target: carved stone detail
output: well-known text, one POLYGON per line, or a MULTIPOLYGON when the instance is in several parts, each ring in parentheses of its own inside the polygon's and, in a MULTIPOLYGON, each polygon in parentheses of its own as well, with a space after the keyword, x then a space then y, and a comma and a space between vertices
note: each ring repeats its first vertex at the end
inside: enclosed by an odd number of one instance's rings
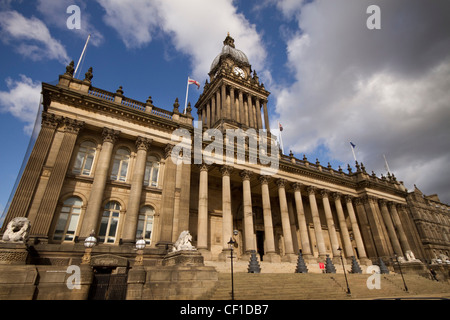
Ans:
POLYGON ((103 141, 104 142, 109 142, 113 144, 115 143, 120 133, 120 131, 115 130, 107 128, 104 128, 102 133, 103 141))

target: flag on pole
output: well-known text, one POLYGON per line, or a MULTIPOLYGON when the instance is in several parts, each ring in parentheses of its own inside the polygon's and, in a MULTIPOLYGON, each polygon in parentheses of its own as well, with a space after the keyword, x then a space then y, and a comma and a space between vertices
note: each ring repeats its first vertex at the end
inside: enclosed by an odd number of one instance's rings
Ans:
POLYGON ((350 143, 352 150, 353 156, 356 163, 356 158, 354 150, 356 146, 354 143, 350 142, 350 143))
POLYGON ((196 88, 199 89, 200 87, 200 83, 197 81, 192 79, 191 80, 189 76, 188 78, 186 92, 185 106, 184 110, 184 114, 186 114, 186 113, 188 98, 189 85, 194 84, 198 87, 196 88))
POLYGON ((193 84, 197 85, 198 90, 200 87, 200 83, 198 81, 191 79, 188 77, 188 85, 193 84))
POLYGON ((284 149, 282 137, 281 133, 283 130, 283 128, 280 122, 278 122, 279 128, 279 135, 280 145, 283 155, 284 153, 284 149))

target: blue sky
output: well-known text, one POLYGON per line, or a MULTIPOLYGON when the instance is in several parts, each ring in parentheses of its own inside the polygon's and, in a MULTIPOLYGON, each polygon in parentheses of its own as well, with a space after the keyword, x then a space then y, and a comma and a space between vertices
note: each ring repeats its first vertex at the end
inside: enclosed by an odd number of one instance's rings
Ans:
MULTIPOLYGON (((426 194, 438 193, 443 202, 450 202, 450 128, 450 32, 450 6, 448 1, 404 0, 335 0, 331 1, 269 0, 258 1, 206 0, 40 0, 36 1, 0 0, 0 144, 2 151, 0 162, 4 174, 0 182, 0 212, 5 207, 26 152, 39 103, 41 82, 55 83, 69 61, 77 63, 88 35, 92 34, 79 77, 83 79, 88 67, 93 67, 93 86, 113 92, 122 85, 125 96, 144 102, 151 95, 155 106, 169 110, 177 97, 183 105, 188 75, 204 85, 211 62, 220 51, 227 32, 235 39, 236 47, 246 53, 254 69, 271 94, 269 101, 271 127, 282 122, 285 154, 292 150, 299 159, 305 154, 312 163, 317 157, 324 166, 330 161, 334 168, 354 163, 349 141, 356 143, 356 155, 370 173, 385 174, 383 154, 385 154, 391 169, 410 191, 414 184, 426 194), (381 30, 367 29, 367 7, 374 4, 381 9, 381 30), (66 23, 71 14, 66 13, 67 7, 74 4, 81 8, 81 30, 69 30, 66 23)), ((198 90, 191 85, 188 98, 194 105, 202 89, 198 90)))

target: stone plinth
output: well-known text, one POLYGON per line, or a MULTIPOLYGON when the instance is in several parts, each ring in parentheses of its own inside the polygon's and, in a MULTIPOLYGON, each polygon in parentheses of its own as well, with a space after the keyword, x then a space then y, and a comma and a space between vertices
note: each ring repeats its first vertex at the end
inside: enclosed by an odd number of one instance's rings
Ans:
POLYGON ((28 254, 27 246, 22 242, 18 243, 6 242, 0 241, 0 265, 25 265, 27 260, 28 254))
POLYGON ((183 251, 178 251, 167 254, 163 261, 163 266, 175 266, 173 265, 182 266, 204 266, 204 259, 201 253, 196 250, 181 250, 183 251))

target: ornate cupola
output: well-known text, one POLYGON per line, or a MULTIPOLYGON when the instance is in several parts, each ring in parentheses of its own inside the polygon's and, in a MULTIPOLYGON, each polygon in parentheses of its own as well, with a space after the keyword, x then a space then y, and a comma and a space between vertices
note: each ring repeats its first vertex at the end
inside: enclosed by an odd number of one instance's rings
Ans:
POLYGON ((212 62, 209 74, 210 79, 206 81, 203 92, 200 97, 195 106, 198 110, 198 114, 204 128, 216 128, 221 130, 242 128, 244 130, 249 128, 260 129, 270 129, 267 110, 267 99, 270 94, 264 87, 255 71, 252 72, 251 66, 245 53, 235 47, 234 39, 228 34, 224 41, 222 50, 212 62))

